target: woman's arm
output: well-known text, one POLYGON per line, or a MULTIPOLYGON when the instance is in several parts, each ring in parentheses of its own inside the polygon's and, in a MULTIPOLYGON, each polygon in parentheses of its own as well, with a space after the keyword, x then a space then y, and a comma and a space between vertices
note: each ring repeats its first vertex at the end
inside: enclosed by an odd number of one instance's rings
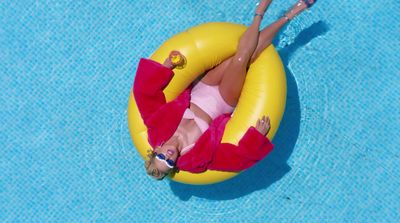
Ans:
POLYGON ((262 118, 257 120, 256 126, 256 130, 260 132, 260 134, 264 135, 264 136, 268 134, 269 131, 271 126, 270 125, 270 120, 268 116, 263 116, 262 118))
POLYGON ((139 63, 134 82, 133 89, 133 93, 140 113, 143 119, 145 120, 161 106, 166 103, 165 94, 164 96, 163 90, 167 85, 173 76, 174 75, 172 70, 154 61, 147 59, 142 58, 139 63))
POLYGON ((174 74, 172 70, 183 61, 173 61, 173 58, 180 55, 184 58, 180 53, 176 51, 172 51, 168 57, 163 64, 153 61, 149 59, 141 59, 138 66, 133 87, 133 93, 140 112, 144 120, 159 109, 162 105, 166 104, 165 94, 164 96, 163 90, 168 84, 172 78, 174 74))
POLYGON ((265 135, 269 132, 270 128, 270 122, 269 117, 264 116, 258 120, 255 127, 250 127, 242 138, 239 142, 237 146, 232 144, 226 143, 221 143, 215 152, 213 160, 208 167, 208 169, 227 171, 241 171, 246 169, 252 166, 256 163, 262 159, 269 153, 273 150, 273 145, 270 141, 265 135))
POLYGON ((183 54, 182 54, 178 51, 171 51, 168 57, 164 62, 163 65, 168 68, 172 70, 173 69, 178 66, 183 66, 185 63, 186 59, 183 54))
POLYGON ((213 170, 237 172, 244 170, 252 166, 267 155, 273 149, 273 145, 265 135, 269 130, 269 118, 264 117, 258 121, 256 127, 250 127, 241 139, 237 145, 226 143, 221 143, 213 141, 214 137, 213 136, 213 131, 219 132, 224 130, 225 124, 230 118, 221 116, 213 122, 221 122, 214 128, 209 128, 200 138, 193 149, 178 159, 177 166, 180 170, 196 173, 204 172, 208 169, 213 170), (263 119, 266 124, 261 125, 263 119))

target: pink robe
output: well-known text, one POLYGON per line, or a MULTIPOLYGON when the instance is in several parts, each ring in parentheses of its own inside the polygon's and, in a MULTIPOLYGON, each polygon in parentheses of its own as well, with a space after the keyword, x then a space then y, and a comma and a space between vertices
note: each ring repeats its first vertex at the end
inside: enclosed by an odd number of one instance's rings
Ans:
MULTIPOLYGON (((250 127, 239 141, 238 145, 234 145, 229 143, 221 143, 222 138, 226 124, 230 118, 230 114, 223 114, 212 121, 209 128, 200 137, 193 148, 188 152, 177 159, 177 169, 197 173, 203 172, 208 169, 213 170, 238 172, 247 169, 266 156, 273 148, 273 144, 264 136, 257 131, 254 127, 250 127)), ((167 103, 163 91, 174 75, 173 71, 154 61, 147 59, 141 59, 138 66, 134 83, 133 90, 134 96, 140 113, 148 130, 148 139, 151 146, 154 147, 158 146, 169 139, 175 132, 182 118, 184 112, 190 105, 190 87, 181 93, 177 98, 167 103)))

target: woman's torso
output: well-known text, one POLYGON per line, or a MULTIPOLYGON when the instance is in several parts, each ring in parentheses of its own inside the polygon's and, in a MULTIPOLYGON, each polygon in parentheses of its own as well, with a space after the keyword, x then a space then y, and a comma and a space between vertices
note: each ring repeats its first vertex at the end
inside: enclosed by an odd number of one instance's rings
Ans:
POLYGON ((196 84, 192 91, 192 99, 189 107, 190 111, 186 111, 174 135, 178 137, 181 141, 181 144, 184 150, 189 148, 190 149, 208 127, 213 119, 210 115, 218 116, 224 113, 232 112, 234 108, 226 104, 219 93, 218 86, 210 86, 205 84, 200 81, 198 84, 196 84), (203 110, 201 106, 208 110, 203 110), (187 112, 192 114, 187 116, 187 112))
POLYGON ((189 119, 183 118, 179 124, 174 134, 178 139, 180 143, 181 147, 179 148, 181 155, 182 155, 192 148, 197 140, 198 140, 203 133, 202 131, 197 124, 194 119, 189 119))

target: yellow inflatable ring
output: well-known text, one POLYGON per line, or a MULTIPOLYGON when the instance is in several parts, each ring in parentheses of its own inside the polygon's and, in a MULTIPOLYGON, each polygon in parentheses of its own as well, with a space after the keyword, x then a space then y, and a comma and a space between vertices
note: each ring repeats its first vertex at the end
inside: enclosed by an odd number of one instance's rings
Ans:
MULTIPOLYGON (((286 78, 281 59, 272 45, 265 50, 249 68, 240 98, 232 118, 227 124, 222 141, 237 144, 240 139, 250 126, 254 126, 258 118, 268 114, 271 121, 271 129, 267 137, 272 140, 279 126, 284 110, 286 102, 286 78)), ((242 25, 227 23, 207 23, 192 28, 176 35, 164 43, 150 58, 155 61, 162 63, 172 50, 177 50, 187 57, 187 65, 182 69, 174 69, 175 75, 164 91, 167 101, 173 100, 199 76, 235 53, 239 39, 246 27, 242 25)), ((147 150, 152 147, 148 144, 147 129, 143 122, 131 90, 128 105, 128 124, 134 144, 141 156, 145 159, 147 158, 147 150)), ((170 176, 173 181, 189 184, 210 184, 220 182, 233 177, 239 173, 207 170, 209 171, 198 174, 182 171, 170 176)))

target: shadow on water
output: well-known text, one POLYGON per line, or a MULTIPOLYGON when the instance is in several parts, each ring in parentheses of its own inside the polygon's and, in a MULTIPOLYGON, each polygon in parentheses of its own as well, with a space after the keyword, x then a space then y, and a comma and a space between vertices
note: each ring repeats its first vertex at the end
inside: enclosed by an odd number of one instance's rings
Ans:
POLYGON ((309 42, 314 38, 323 35, 328 31, 328 27, 324 22, 320 21, 303 30, 295 39, 293 43, 279 50, 280 55, 285 68, 287 79, 287 102, 283 118, 278 131, 273 141, 275 147, 274 151, 261 161, 251 168, 240 174, 232 179, 217 184, 201 186, 197 186, 182 184, 171 181, 170 184, 172 191, 182 200, 188 200, 191 196, 195 196, 215 200, 227 200, 237 198, 261 189, 265 189, 280 179, 292 169, 287 165, 287 161, 292 153, 298 137, 300 124, 300 107, 297 84, 293 75, 287 68, 291 56, 295 51, 309 42))

